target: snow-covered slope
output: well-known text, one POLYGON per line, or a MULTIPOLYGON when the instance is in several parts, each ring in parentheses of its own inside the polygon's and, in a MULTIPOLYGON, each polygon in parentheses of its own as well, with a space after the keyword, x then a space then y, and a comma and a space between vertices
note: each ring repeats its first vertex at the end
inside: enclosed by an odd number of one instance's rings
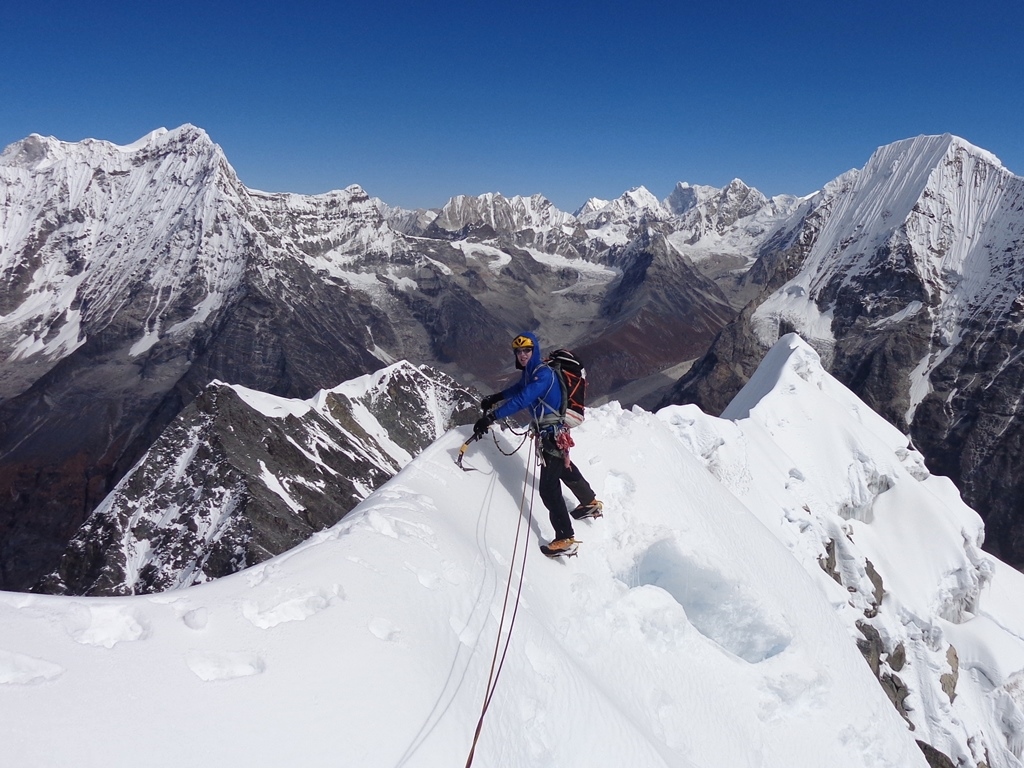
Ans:
POLYGON ((1017 765, 1024 742, 1024 671, 1023 576, 980 551, 985 532, 979 516, 962 502, 950 479, 929 474, 921 455, 908 446, 908 439, 822 370, 819 355, 792 333, 775 344, 749 382, 718 420, 707 416, 694 406, 674 407, 663 413, 711 471, 767 525, 829 592, 849 631, 863 649, 877 677, 914 731, 915 737, 951 757, 956 765, 1017 765), (1018 596, 1005 602, 990 596, 1004 589, 1018 596))
MULTIPOLYGON (((928 765, 922 750, 938 750, 960 764, 1019 767, 1024 652, 1023 577, 976 550, 981 526, 947 481, 929 476, 902 437, 822 371, 814 351, 790 336, 781 342, 725 420, 682 406, 655 414, 609 405, 592 410, 576 435, 575 459, 607 505, 605 518, 577 525, 581 555, 567 561, 547 561, 535 545, 551 534, 538 502, 519 508, 532 463, 525 451, 505 457, 490 440, 472 444, 465 474, 452 461, 468 430, 447 433, 334 527, 284 555, 225 579, 160 596, 92 599, 0 594, 0 693, 7 713, 6 757, 19 765, 128 766, 138 764, 140 743, 154 767, 186 764, 451 766, 465 764, 485 695, 495 646, 501 654, 513 615, 514 627, 476 751, 474 766, 611 765, 795 768, 928 765), (513 594, 523 576, 517 612, 505 590, 510 574, 513 594), (912 731, 879 679, 915 725, 912 731)), ((509 436, 498 434, 506 453, 516 446, 509 436)))
POLYGON ((235 243, 242 235, 237 179, 220 150, 200 129, 186 125, 174 131, 159 130, 128 146, 88 140, 75 145, 36 135, 8 147, 0 157, 0 186, 5 194, 0 210, 0 273, 6 278, 0 315, 0 352, 8 361, 2 396, 11 398, 29 384, 40 368, 54 365, 127 310, 142 314, 142 323, 130 352, 134 357, 148 350, 163 335, 187 335, 237 291, 243 270, 235 243), (10 366, 10 362, 34 360, 33 366, 10 366))

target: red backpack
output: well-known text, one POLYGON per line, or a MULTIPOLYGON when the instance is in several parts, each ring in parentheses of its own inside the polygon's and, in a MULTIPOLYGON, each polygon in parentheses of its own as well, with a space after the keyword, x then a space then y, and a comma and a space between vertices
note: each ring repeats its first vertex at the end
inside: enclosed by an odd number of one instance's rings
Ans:
POLYGON ((568 349, 557 349, 549 355, 545 362, 555 373, 560 382, 562 390, 562 405, 560 409, 560 415, 565 425, 570 429, 580 425, 584 421, 586 385, 586 371, 579 359, 568 349))

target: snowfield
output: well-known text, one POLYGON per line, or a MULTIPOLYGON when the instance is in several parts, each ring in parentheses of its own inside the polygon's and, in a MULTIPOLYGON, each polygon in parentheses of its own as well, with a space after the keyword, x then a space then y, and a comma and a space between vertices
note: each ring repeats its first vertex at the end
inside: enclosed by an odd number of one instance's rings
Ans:
MULTIPOLYGON (((526 449, 506 457, 489 438, 469 446, 464 473, 453 462, 469 428, 448 432, 334 527, 270 562, 209 584, 144 598, 72 598, 0 593, 0 699, 3 703, 5 764, 24 766, 246 765, 251 766, 464 766, 486 693, 493 655, 511 638, 475 753, 475 766, 869 767, 927 766, 917 738, 970 765, 1020 766, 1024 717, 1024 576, 980 552, 981 523, 948 481, 930 476, 907 440, 823 371, 816 354, 794 335, 782 338, 722 419, 687 405, 652 413, 611 404, 589 410, 572 456, 606 505, 603 519, 578 523, 579 557, 548 561, 536 548, 552 534, 543 507, 530 491, 534 465, 526 449), (908 722, 891 702, 856 644, 872 633, 879 637, 878 674, 902 681, 908 722), (956 679, 953 700, 938 684, 943 673, 956 679)), ((519 439, 497 431, 500 448, 510 453, 519 439)))

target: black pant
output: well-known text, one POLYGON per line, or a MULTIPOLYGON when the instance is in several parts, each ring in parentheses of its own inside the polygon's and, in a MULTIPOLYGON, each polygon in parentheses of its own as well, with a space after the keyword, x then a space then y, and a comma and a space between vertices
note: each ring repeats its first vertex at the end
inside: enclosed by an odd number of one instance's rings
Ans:
POLYGON ((589 503, 595 499, 595 493, 573 462, 566 469, 562 455, 553 455, 545 451, 542 455, 543 459, 539 482, 539 493, 542 501, 549 512, 549 518, 555 533, 555 539, 570 538, 574 536, 572 519, 567 509, 561 489, 560 483, 564 482, 569 489, 580 503, 589 503))

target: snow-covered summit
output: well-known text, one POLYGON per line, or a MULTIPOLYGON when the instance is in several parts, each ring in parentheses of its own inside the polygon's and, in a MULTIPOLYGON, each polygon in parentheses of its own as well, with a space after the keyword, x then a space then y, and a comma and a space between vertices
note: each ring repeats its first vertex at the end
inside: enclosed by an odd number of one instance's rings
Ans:
POLYGON ((66 142, 53 137, 33 133, 24 139, 11 144, 0 153, 0 166, 19 167, 38 171, 56 163, 67 160, 80 161, 83 155, 94 162, 109 157, 116 153, 133 154, 145 150, 156 152, 164 151, 166 147, 189 145, 200 151, 220 151, 206 132, 199 127, 186 123, 172 130, 164 128, 155 129, 137 140, 126 145, 120 145, 104 140, 88 138, 78 142, 66 142))
POLYGON ((10 202, 0 210, 0 274, 9 274, 0 313, 0 353, 12 361, 41 355, 50 365, 68 355, 109 325, 143 325, 131 348, 131 356, 142 355, 163 338, 186 337, 238 294, 246 271, 256 268, 266 277, 282 274, 275 268, 286 250, 306 256, 312 268, 327 269, 365 253, 390 254, 397 237, 359 186, 316 196, 260 193, 244 188, 221 150, 202 129, 187 124, 173 130, 160 129, 125 147, 98 140, 69 143, 33 135, 7 148, 0 162, 0 187, 10 202), (26 269, 28 256, 36 262, 35 269, 26 269), (280 228, 280 234, 266 232, 271 227, 280 228))
MULTIPOLYGON (((1009 175, 994 155, 950 134, 938 136, 921 136, 881 147, 872 156, 860 174, 852 193, 846 196, 817 241, 809 266, 813 268, 821 261, 832 258, 842 249, 844 256, 843 264, 833 263, 822 267, 832 273, 841 268, 852 266, 851 261, 868 255, 899 228, 906 226, 914 213, 930 217, 944 216, 946 228, 962 233, 952 253, 938 253, 940 231, 908 232, 908 235, 921 234, 929 238, 916 244, 932 251, 938 256, 950 259, 949 267, 962 267, 966 241, 974 239, 979 231, 971 229, 987 221, 1009 175), (850 247, 851 237, 857 247, 850 247)), ((822 273, 817 280, 828 280, 828 274, 822 273)))
MULTIPOLYGON (((643 186, 637 186, 625 192, 617 198, 606 203, 602 206, 582 211, 577 220, 585 229, 589 237, 608 246, 625 246, 638 235, 646 235, 649 224, 667 220, 671 215, 652 193, 643 186)), ((598 201, 590 200, 586 208, 598 201)))
POLYGON ((487 226, 496 233, 510 233, 532 230, 539 232, 560 228, 573 222, 572 215, 557 209, 544 195, 536 194, 529 197, 519 196, 508 198, 498 193, 488 193, 478 196, 456 196, 445 204, 434 220, 434 224, 440 229, 451 232, 459 232, 468 227, 487 226))
MULTIPOLYGON (((526 451, 506 456, 489 439, 473 444, 463 473, 452 461, 468 429, 449 431, 343 521, 297 548, 245 572, 162 597, 74 599, 0 593, 0 696, 6 697, 9 760, 109 767, 134 765, 145 742, 154 766, 184 763, 439 766, 466 761, 496 648, 509 646, 481 732, 474 765, 744 766, 753 755, 763 768, 926 768, 925 749, 954 763, 1018 768, 1024 730, 1024 577, 977 551, 977 516, 960 502, 950 483, 930 475, 905 439, 823 372, 816 354, 793 336, 783 339, 737 404, 734 419, 714 419, 690 405, 653 414, 612 404, 591 410, 576 434, 575 460, 606 503, 606 517, 579 525, 580 557, 550 562, 535 549, 551 533, 538 505, 520 507, 532 463, 526 451), (132 718, 111 718, 109 711, 134 701, 132 718), (513 596, 522 573, 522 592, 510 637, 513 596)), ((512 453, 512 436, 497 435, 504 453, 512 453)))
POLYGON ((863 287, 900 279, 906 299, 876 322, 894 322, 924 309, 930 317, 935 345, 922 362, 907 418, 927 392, 929 375, 964 335, 961 329, 980 313, 1002 315, 1009 313, 1024 283, 1024 264, 1009 256, 1020 247, 1021 204, 1024 200, 1024 179, 1008 172, 993 154, 950 134, 916 137, 879 148, 837 201, 797 276, 779 289, 754 315, 755 328, 766 346, 774 340, 780 321, 827 346, 835 341, 832 323, 837 301, 846 291, 856 291, 868 300, 879 291, 863 287))
POLYGON ((779 336, 795 330, 821 353, 828 369, 893 424, 910 433, 932 467, 953 478, 970 503, 986 519, 987 549, 1019 568, 1024 564, 1024 525, 1019 500, 1024 489, 1024 460, 1018 448, 1024 438, 1024 411, 1019 393, 1024 367, 1019 347, 1024 321, 1024 180, 1007 170, 994 155, 950 134, 911 138, 878 148, 863 169, 848 171, 796 206, 763 243, 750 274, 756 310, 739 315, 674 391, 673 402, 694 402, 719 413, 779 336))
POLYGON ((687 182, 679 182, 670 194, 663 202, 663 206, 677 216, 685 213, 718 191, 717 188, 705 185, 692 185, 687 182))
MULTIPOLYGON (((579 219, 588 230, 599 230, 612 223, 623 221, 635 221, 642 217, 653 220, 668 218, 668 212, 651 192, 641 185, 626 191, 619 197, 591 210, 582 212, 579 219)), ((594 206, 598 201, 592 199, 587 203, 594 206)))
POLYGON ((145 329, 137 340, 134 355, 148 349, 161 334, 186 334, 210 314, 236 289, 242 268, 229 243, 237 234, 214 223, 239 204, 236 176, 220 150, 201 129, 187 124, 172 131, 156 131, 128 148, 93 140, 71 144, 34 135, 8 148, 0 165, 0 184, 10 202, 0 210, 0 272, 9 275, 0 322, 0 351, 11 361, 42 354, 51 364, 71 353, 124 312, 136 309, 146 316, 145 329), (26 270, 25 254, 32 254, 37 268, 26 270))
POLYGON ((609 204, 611 201, 595 197, 591 197, 572 214, 579 219, 599 210, 609 204))

